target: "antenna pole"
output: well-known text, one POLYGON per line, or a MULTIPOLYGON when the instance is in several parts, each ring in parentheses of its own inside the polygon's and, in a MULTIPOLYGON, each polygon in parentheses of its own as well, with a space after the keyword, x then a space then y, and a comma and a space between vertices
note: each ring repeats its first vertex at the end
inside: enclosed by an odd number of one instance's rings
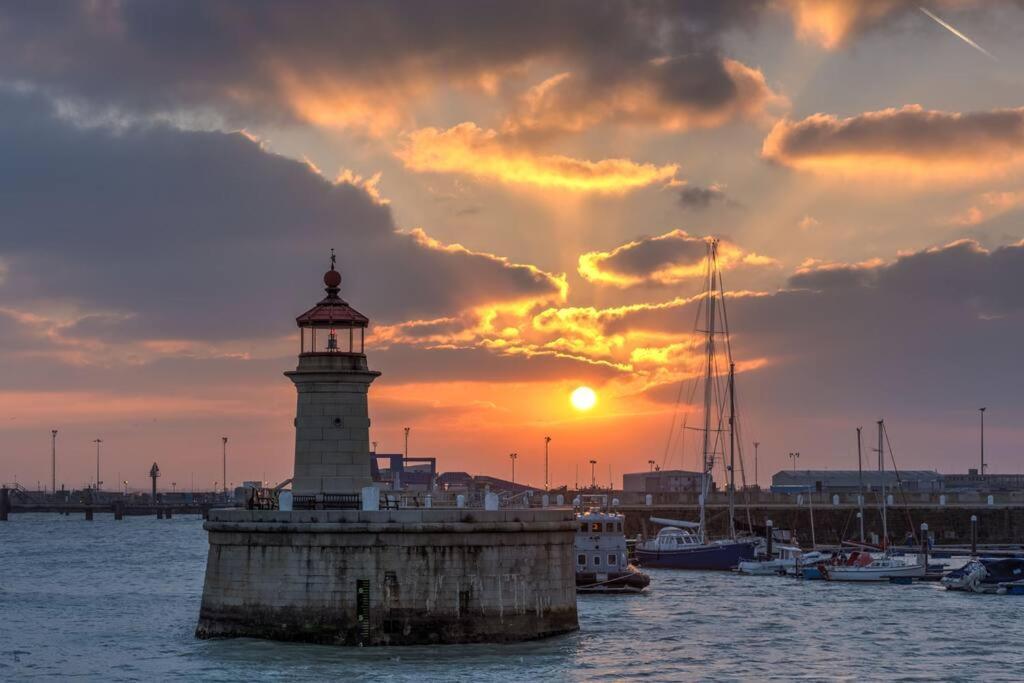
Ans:
POLYGON ((858 479, 859 487, 858 500, 859 512, 858 512, 860 532, 860 541, 863 546, 865 541, 864 530, 863 500, 864 496, 863 483, 861 433, 863 428, 857 427, 856 429, 857 435, 858 471, 858 479))
POLYGON ((734 376, 735 364, 730 362, 729 377, 729 392, 730 404, 729 427, 730 448, 729 463, 729 531, 731 539, 735 539, 735 512, 734 508, 735 486, 735 431, 734 427, 735 413, 735 381, 734 376))
POLYGON ((881 484, 882 504, 881 511, 883 531, 882 547, 884 551, 888 546, 887 519, 887 508, 886 491, 884 471, 884 444, 883 437, 884 421, 880 419, 877 423, 878 427, 878 442, 879 464, 879 471, 881 475, 881 484))

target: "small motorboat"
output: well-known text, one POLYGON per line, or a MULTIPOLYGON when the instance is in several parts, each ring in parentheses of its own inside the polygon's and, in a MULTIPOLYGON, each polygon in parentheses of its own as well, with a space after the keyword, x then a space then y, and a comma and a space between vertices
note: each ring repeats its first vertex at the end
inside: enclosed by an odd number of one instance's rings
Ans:
POLYGON ((651 581, 647 575, 628 562, 627 546, 623 528, 624 515, 602 511, 598 508, 593 508, 576 516, 578 527, 575 538, 576 566, 576 589, 578 593, 639 593, 645 590, 651 581))
POLYGON ((823 562, 818 564, 818 569, 826 580, 833 581, 860 582, 875 582, 890 581, 894 579, 904 579, 923 578, 926 573, 926 565, 921 563, 909 563, 904 559, 887 555, 880 558, 875 558, 867 552, 854 552, 845 564, 831 564, 823 562))
POLYGON ((813 566, 826 557, 822 553, 815 551, 805 552, 796 546, 787 546, 781 545, 774 548, 773 557, 759 557, 753 560, 745 560, 740 562, 736 569, 738 573, 753 575, 792 575, 796 573, 799 566, 813 566))
POLYGON ((1024 592, 1024 558, 980 558, 972 560, 960 568, 949 572, 942 577, 941 583, 949 590, 980 593, 1017 594, 1024 592))

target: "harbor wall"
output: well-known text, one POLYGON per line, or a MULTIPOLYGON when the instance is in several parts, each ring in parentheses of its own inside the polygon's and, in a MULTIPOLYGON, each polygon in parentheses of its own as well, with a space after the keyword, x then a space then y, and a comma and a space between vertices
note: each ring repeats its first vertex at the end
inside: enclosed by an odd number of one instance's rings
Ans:
MULTIPOLYGON (((971 543, 971 515, 978 517, 978 542, 984 544, 1024 544, 1024 507, 1018 505, 990 506, 982 504, 975 506, 914 505, 908 508, 898 506, 888 509, 887 522, 890 540, 901 544, 910 528, 919 533, 921 523, 927 523, 930 535, 937 544, 959 545, 971 543)), ((814 506, 814 539, 819 544, 837 544, 844 540, 854 540, 860 537, 856 506, 846 505, 835 506, 826 503, 814 506)), ((811 514, 806 503, 800 505, 750 506, 750 522, 763 527, 766 519, 772 519, 774 528, 794 531, 802 544, 809 545, 811 540, 811 514)), ((695 505, 666 506, 624 506, 626 536, 638 535, 653 536, 659 528, 648 520, 652 516, 683 520, 699 520, 699 508, 695 505)), ((716 506, 708 509, 708 528, 712 536, 721 537, 727 534, 728 514, 726 507, 716 506)), ((881 513, 877 506, 864 506, 865 535, 882 535, 881 513)), ((741 531, 747 526, 747 510, 737 505, 736 516, 737 529, 741 531)))
POLYGON ((348 645, 390 645, 521 641, 577 630, 573 545, 575 526, 571 509, 507 510, 422 509, 366 512, 341 510, 280 512, 272 511, 212 510, 205 525, 210 544, 197 638, 250 637, 348 645))

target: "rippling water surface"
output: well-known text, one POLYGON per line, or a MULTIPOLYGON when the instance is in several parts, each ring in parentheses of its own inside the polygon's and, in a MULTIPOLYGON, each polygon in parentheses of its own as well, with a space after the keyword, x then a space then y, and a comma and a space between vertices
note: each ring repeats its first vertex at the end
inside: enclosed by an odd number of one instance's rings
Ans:
POLYGON ((1024 597, 956 594, 925 584, 906 586, 838 584, 715 573, 653 571, 650 593, 638 596, 579 596, 580 633, 543 641, 513 645, 346 649, 249 640, 199 641, 192 638, 201 595, 207 545, 201 521, 191 516, 165 520, 135 518, 117 522, 105 514, 88 523, 80 517, 18 514, 0 525, 0 680, 50 679, 72 675, 85 679, 298 680, 360 679, 485 681, 490 680, 614 680, 633 677, 660 680, 784 678, 868 680, 889 679, 946 679, 1021 680, 1024 676, 1024 597))

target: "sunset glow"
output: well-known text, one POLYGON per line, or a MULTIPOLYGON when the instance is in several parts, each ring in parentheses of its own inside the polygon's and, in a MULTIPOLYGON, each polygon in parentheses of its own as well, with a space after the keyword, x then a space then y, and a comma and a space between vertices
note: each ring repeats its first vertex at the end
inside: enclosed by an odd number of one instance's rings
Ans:
POLYGON ((585 386, 581 386, 574 390, 570 397, 570 401, 573 407, 579 411, 588 411, 596 405, 597 401, 597 396, 593 389, 585 386))
POLYGON ((292 476, 294 394, 283 373, 296 368, 299 339, 294 320, 325 296, 322 277, 333 247, 342 281, 339 295, 366 317, 366 365, 381 374, 369 390, 370 436, 382 453, 403 453, 408 426, 410 455, 436 457, 439 470, 510 477, 509 453, 515 452, 517 482, 543 484, 542 445, 551 437, 548 484, 563 485, 596 458, 604 480, 658 467, 697 467, 693 450, 673 450, 681 419, 702 402, 689 383, 705 371, 702 308, 708 241, 715 239, 746 457, 758 439, 761 487, 801 449, 800 467, 837 468, 852 463, 850 428, 885 416, 896 425, 911 467, 960 470, 977 442, 971 406, 989 404, 991 467, 1012 471, 1024 402, 1015 381, 1024 326, 1024 102, 1015 86, 1024 67, 1018 44, 1024 9, 1010 0, 934 0, 926 9, 960 33, 952 33, 911 3, 894 0, 779 0, 738 3, 411 3, 232 3, 195 13, 156 3, 69 2, 38 16, 14 2, 0 8, 0 84, 0 172, 5 190, 0 222, 0 480, 45 484, 50 478, 50 430, 58 429, 57 482, 77 487, 95 478, 91 439, 102 437, 104 463, 140 488, 154 459, 168 481, 218 480, 220 439, 229 435, 238 479, 283 481, 292 476), (161 40, 152 26, 173 26, 174 40, 161 40))

